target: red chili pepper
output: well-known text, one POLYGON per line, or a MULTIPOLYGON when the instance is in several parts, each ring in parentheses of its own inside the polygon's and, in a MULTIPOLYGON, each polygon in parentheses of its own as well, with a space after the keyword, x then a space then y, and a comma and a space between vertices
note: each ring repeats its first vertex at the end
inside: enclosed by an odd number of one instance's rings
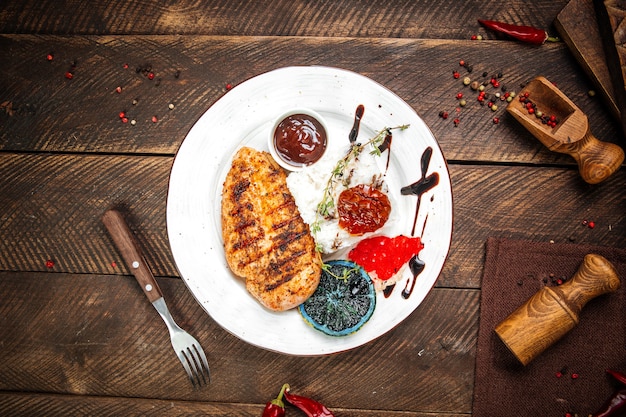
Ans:
POLYGON ((601 417, 622 416, 626 409, 626 374, 615 370, 607 369, 606 372, 610 374, 615 380, 619 382, 622 387, 616 391, 609 397, 598 411, 590 417, 601 417))
POLYGON ((289 384, 284 384, 281 389, 281 390, 276 398, 266 404, 263 412, 262 417, 285 417, 285 406, 282 400, 283 396, 288 388, 289 388, 289 384))
POLYGON ((287 401, 301 410, 309 417, 334 417, 334 414, 326 407, 320 403, 312 399, 292 394, 289 391, 289 387, 284 393, 284 396, 287 401))
POLYGON ((502 22, 487 20, 483 20, 479 19, 478 22, 487 28, 496 32, 504 34, 521 41, 531 44, 540 45, 548 41, 554 42, 558 41, 558 38, 549 37, 545 30, 529 26, 524 26, 514 25, 502 22))
POLYGON ((622 389, 615 391, 612 396, 607 399, 606 401, 598 411, 591 416, 593 417, 600 417, 623 416, 623 412, 626 411, 626 388, 622 388, 622 389))
POLYGON ((626 374, 623 373, 615 370, 607 369, 606 372, 608 373, 615 379, 623 385, 626 385, 626 374))

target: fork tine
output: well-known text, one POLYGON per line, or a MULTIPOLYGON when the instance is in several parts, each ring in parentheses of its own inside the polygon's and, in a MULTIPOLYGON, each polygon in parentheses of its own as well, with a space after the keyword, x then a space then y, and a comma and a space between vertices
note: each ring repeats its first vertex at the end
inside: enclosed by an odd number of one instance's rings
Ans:
MULTIPOLYGON (((201 364, 198 360, 201 370, 203 370, 204 369, 209 382, 210 382, 210 371, 207 359, 205 354, 202 348, 198 345, 194 343, 193 346, 194 349, 201 360, 201 364)), ((205 372, 202 372, 203 377, 204 379, 205 372)))
MULTIPOLYGON (((191 344, 184 349, 181 353, 185 359, 185 363, 183 363, 184 367, 186 364, 190 371, 189 376, 194 386, 200 386, 207 383, 207 379, 204 372, 201 360, 198 353, 199 349, 193 344, 191 344)), ((206 368, 208 373, 208 365, 206 368)))
POLYGON ((196 378, 200 386, 201 385, 207 383, 207 379, 205 375, 204 369, 208 370, 208 366, 205 367, 207 368, 203 368, 203 363, 201 362, 201 358, 199 352, 203 353, 201 347, 200 350, 195 343, 187 347, 189 354, 188 358, 192 363, 192 367, 195 373, 196 378))
POLYGON ((198 371, 197 366, 193 357, 193 353, 188 345, 182 352, 185 358, 187 364, 191 371, 190 378, 194 387, 198 387, 202 385, 202 381, 198 371))
POLYGON ((195 387, 194 375, 194 372, 192 371, 190 367, 189 362, 184 352, 185 351, 176 351, 176 353, 186 372, 190 380, 195 387))

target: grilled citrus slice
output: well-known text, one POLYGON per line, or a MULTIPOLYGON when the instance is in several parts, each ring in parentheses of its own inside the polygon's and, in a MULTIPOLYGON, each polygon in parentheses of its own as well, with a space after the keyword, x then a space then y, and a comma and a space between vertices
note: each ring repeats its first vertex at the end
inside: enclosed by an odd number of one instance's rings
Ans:
POLYGON ((344 260, 333 260, 326 263, 321 276, 319 285, 311 297, 299 306, 300 313, 309 324, 316 329, 328 335, 335 336, 344 336, 355 332, 363 326, 370 318, 374 311, 376 303, 376 296, 374 286, 369 276, 360 266, 353 262, 344 260))

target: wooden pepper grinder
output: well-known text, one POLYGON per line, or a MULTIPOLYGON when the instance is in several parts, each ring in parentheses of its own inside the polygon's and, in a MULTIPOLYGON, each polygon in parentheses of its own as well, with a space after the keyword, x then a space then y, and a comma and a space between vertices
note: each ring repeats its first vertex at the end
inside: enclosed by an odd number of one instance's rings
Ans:
POLYGON ((580 310, 592 299, 602 294, 614 292, 620 287, 620 280, 614 267, 606 258, 596 254, 589 254, 584 257, 582 264, 572 279, 562 285, 554 287, 544 287, 536 293, 524 304, 512 313, 503 321, 496 326, 495 332, 522 364, 526 365, 551 345, 557 341, 578 324, 580 310))

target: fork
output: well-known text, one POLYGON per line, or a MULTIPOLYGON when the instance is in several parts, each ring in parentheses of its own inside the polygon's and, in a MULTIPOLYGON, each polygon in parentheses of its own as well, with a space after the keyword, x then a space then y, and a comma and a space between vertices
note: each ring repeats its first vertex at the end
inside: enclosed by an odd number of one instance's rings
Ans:
POLYGON ((113 210, 108 210, 103 216, 102 220, 122 257, 141 287, 143 291, 158 312, 168 328, 172 345, 188 376, 194 387, 199 387, 210 382, 210 372, 206 356, 202 348, 196 339, 177 325, 173 319, 164 300, 162 292, 155 279, 142 254, 135 238, 120 212, 113 210))

